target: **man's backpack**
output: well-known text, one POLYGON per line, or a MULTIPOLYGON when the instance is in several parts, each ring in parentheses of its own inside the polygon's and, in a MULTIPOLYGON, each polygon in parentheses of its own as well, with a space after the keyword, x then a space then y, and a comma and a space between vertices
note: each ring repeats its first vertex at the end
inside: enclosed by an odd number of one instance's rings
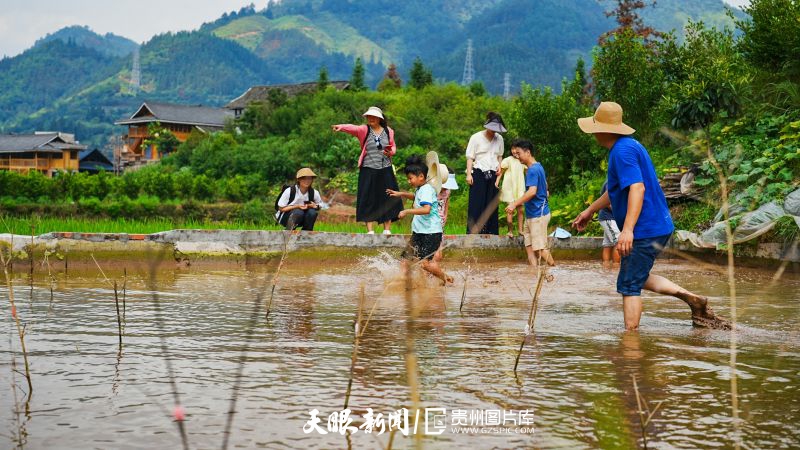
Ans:
MULTIPOLYGON (((280 207, 278 205, 279 201, 283 194, 287 189, 290 189, 287 205, 293 202, 297 194, 297 184, 289 185, 284 184, 281 189, 280 193, 275 200, 274 206, 276 211, 280 211, 280 207)), ((313 188, 309 186, 308 197, 310 201, 314 201, 315 197, 315 192, 313 188)), ((282 218, 284 213, 280 213, 277 218, 279 223, 282 218)))

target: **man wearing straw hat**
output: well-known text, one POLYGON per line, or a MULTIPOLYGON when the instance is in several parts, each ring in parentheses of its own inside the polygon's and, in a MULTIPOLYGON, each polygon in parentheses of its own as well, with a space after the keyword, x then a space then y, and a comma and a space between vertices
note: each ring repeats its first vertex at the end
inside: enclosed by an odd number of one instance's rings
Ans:
POLYGON ((607 182, 609 187, 604 194, 576 217, 572 225, 581 232, 597 211, 610 206, 615 220, 621 230, 616 246, 622 258, 617 283, 617 290, 623 297, 623 309, 625 326, 629 331, 638 329, 643 308, 641 293, 643 288, 654 292, 679 298, 689 305, 694 325, 724 328, 730 327, 726 321, 717 318, 709 306, 707 298, 688 291, 662 276, 650 274, 656 258, 669 241, 674 230, 673 223, 651 159, 646 149, 636 140, 631 137, 635 130, 622 122, 623 110, 619 104, 612 102, 602 102, 592 117, 578 119, 578 125, 584 133, 593 134, 598 144, 609 150, 607 182))

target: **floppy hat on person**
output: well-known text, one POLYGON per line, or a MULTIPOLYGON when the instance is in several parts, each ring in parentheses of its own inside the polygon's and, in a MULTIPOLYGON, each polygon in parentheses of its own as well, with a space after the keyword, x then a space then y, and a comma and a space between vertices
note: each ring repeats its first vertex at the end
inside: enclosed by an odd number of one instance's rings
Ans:
POLYGON ((609 133, 623 135, 629 135, 634 134, 635 130, 622 122, 623 110, 621 106, 614 102, 602 102, 598 107, 592 117, 578 118, 578 124, 582 131, 588 134, 601 133, 609 133))
POLYGON ((384 119, 384 117, 381 109, 377 107, 373 106, 370 106, 366 112, 361 115, 364 116, 373 116, 382 119, 384 119))
POLYGON ((445 182, 448 181, 449 171, 445 165, 439 162, 438 154, 434 151, 431 151, 426 154, 426 164, 428 167, 428 172, 426 181, 432 185, 438 194, 441 190, 445 182))
POLYGON ((447 180, 442 187, 444 189, 453 190, 457 190, 459 189, 458 185, 456 181, 455 174, 449 174, 447 180))
POLYGON ((296 175, 296 179, 298 179, 304 177, 317 177, 317 175, 309 168, 303 168, 298 171, 296 175))
POLYGON ((484 124, 484 128, 495 132, 502 133, 506 132, 507 130, 498 119, 494 118, 489 120, 484 124))

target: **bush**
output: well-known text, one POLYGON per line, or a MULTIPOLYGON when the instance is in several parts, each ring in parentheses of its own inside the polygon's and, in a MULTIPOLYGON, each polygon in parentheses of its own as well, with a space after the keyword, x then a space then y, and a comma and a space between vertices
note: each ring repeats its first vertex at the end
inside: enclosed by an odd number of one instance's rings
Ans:
POLYGON ((577 117, 592 115, 592 111, 568 94, 555 95, 550 89, 535 89, 523 84, 521 95, 514 101, 508 123, 515 135, 531 140, 535 146, 534 157, 542 163, 547 173, 549 183, 553 192, 560 190, 569 185, 571 176, 600 173, 600 165, 605 155, 604 150, 596 144, 591 136, 582 132, 577 124, 577 117))

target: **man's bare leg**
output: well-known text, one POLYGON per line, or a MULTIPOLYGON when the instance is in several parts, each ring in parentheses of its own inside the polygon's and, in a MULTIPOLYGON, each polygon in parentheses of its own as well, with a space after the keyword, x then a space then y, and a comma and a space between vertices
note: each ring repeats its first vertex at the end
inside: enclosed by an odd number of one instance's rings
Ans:
POLYGON ((638 330, 639 325, 643 308, 641 296, 623 296, 623 310, 625 326, 626 330, 631 331, 638 330))
POLYGON ((651 291, 664 295, 672 296, 680 299, 689 305, 692 312, 692 316, 693 324, 700 326, 726 329, 730 329, 730 323, 723 319, 718 318, 713 311, 708 305, 708 298, 691 292, 669 280, 661 276, 651 274, 645 283, 644 288, 651 291))

